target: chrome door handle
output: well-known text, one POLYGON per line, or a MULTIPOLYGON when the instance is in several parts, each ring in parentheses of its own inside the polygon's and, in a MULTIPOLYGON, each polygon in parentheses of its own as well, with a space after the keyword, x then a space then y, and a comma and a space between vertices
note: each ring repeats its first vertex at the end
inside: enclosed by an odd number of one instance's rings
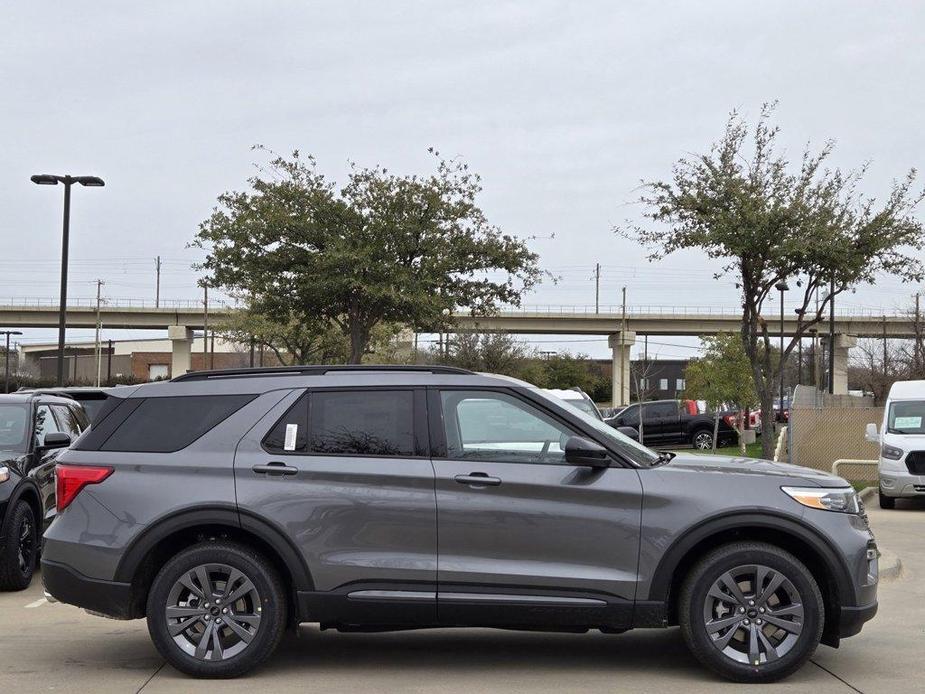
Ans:
POLYGON ((276 462, 272 462, 267 464, 257 464, 252 467, 252 471, 258 474, 281 475, 296 475, 300 471, 296 467, 285 465, 284 463, 276 462))
POLYGON ((474 486, 499 486, 502 482, 501 478, 489 476, 484 473, 471 473, 467 475, 458 475, 453 479, 458 483, 474 486))

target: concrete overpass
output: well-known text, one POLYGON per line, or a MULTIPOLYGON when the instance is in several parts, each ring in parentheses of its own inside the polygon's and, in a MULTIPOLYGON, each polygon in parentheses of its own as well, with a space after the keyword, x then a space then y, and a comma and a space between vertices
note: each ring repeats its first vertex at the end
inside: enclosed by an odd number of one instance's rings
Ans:
MULTIPOLYGON (((614 307, 606 307, 597 314, 592 307, 559 306, 527 307, 506 310, 492 316, 475 318, 461 313, 454 318, 457 329, 523 334, 608 335, 614 363, 614 402, 627 402, 629 398, 629 354, 637 335, 674 336, 699 336, 739 330, 740 315, 736 309, 724 308, 669 306, 639 306, 628 308, 624 332, 621 313, 614 307), (620 363, 623 369, 623 379, 619 376, 620 363)), ((192 331, 205 328, 205 315, 201 301, 170 301, 156 308, 149 303, 125 300, 109 303, 100 309, 102 325, 110 329, 167 330, 173 346, 173 373, 183 373, 188 369, 192 331)), ((847 353, 859 337, 913 338, 916 334, 911 316, 896 313, 884 315, 869 311, 837 311, 834 323, 836 338, 834 381, 836 392, 847 392, 847 353)), ((54 328, 58 322, 58 309, 54 300, 20 299, 0 302, 0 328, 54 328)), ((76 299, 68 305, 66 313, 68 328, 93 328, 96 324, 95 300, 76 299)), ((209 306, 209 321, 214 325, 233 309, 223 305, 209 306)), ((793 335, 797 326, 796 315, 784 313, 783 334, 793 335)), ((780 316, 769 313, 765 317, 771 335, 780 335, 780 316)), ((828 320, 816 326, 822 336, 829 332, 828 320)))

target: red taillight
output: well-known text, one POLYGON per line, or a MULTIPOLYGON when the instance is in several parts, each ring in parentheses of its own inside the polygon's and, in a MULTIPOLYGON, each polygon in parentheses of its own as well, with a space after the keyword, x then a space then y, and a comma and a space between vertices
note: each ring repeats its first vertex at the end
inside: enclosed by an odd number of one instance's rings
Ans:
POLYGON ((736 415, 725 415, 723 418, 726 424, 732 428, 736 428, 736 415))
POLYGON ((59 513, 65 509, 85 486, 102 482, 113 473, 113 468, 100 466, 78 466, 63 464, 57 464, 56 469, 56 508, 59 513))

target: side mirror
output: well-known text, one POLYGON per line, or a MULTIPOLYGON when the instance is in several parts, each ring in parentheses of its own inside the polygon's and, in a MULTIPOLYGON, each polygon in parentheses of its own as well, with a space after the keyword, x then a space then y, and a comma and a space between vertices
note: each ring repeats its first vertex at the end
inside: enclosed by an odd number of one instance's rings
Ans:
POLYGON ((865 435, 865 439, 870 442, 879 445, 881 442, 881 438, 878 432, 876 423, 868 423, 866 426, 865 435))
POLYGON ((598 444, 582 437, 572 436, 566 441, 564 449, 566 462, 573 465, 596 467, 608 467, 610 462, 608 453, 606 449, 598 444))
POLYGON ((62 448, 68 447, 71 443, 71 436, 68 434, 60 432, 53 432, 48 434, 44 437, 44 441, 40 449, 44 450, 62 448))
POLYGON ((631 439, 637 441, 639 440, 639 432, 637 428, 626 426, 619 426, 615 428, 617 428, 618 432, 631 439))

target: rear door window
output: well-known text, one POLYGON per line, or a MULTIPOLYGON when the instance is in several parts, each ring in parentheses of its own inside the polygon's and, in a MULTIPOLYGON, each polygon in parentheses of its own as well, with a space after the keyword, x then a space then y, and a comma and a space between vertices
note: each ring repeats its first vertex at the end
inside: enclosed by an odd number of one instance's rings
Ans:
POLYGON ((99 449, 105 451, 174 452, 184 448, 226 419, 256 396, 248 395, 219 395, 145 398, 130 414, 99 449))
POLYGON ((311 394, 308 411, 308 451, 315 454, 364 455, 408 457, 415 455, 413 390, 365 390, 361 391, 316 391, 311 394))
POLYGON ((263 447, 271 453, 298 454, 409 457, 415 455, 414 416, 414 394, 412 390, 371 390, 329 391, 319 390, 303 395, 274 426, 263 440, 263 447))

